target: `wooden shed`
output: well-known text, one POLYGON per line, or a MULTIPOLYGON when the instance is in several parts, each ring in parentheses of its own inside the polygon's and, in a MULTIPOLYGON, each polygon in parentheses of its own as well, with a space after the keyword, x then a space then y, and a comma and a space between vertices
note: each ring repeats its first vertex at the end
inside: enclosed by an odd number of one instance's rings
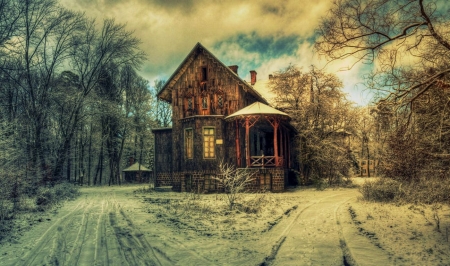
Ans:
POLYGON ((127 168, 123 170, 123 178, 125 182, 133 183, 136 182, 141 183, 145 183, 149 182, 149 179, 152 172, 151 170, 141 165, 137 162, 127 168))

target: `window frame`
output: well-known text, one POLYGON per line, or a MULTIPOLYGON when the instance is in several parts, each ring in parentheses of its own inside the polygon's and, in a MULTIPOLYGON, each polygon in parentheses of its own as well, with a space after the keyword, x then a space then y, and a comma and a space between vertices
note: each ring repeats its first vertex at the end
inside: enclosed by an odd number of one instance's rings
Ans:
POLYGON ((194 131, 192 127, 188 128, 185 128, 184 131, 184 155, 185 159, 193 159, 194 157, 194 131), (189 131, 191 132, 190 139, 188 139, 188 135, 187 132, 189 131), (189 158, 189 148, 191 148, 191 155, 189 158))
POLYGON ((216 127, 212 126, 203 126, 202 129, 202 144, 203 148, 202 153, 203 159, 216 159, 216 147, 215 143, 216 139, 216 127), (213 157, 205 156, 206 150, 206 145, 205 138, 206 136, 211 136, 214 138, 211 140, 213 141, 207 142, 212 144, 213 153, 213 157), (205 129, 211 129, 213 130, 213 134, 211 135, 208 134, 208 135, 205 134, 205 129))

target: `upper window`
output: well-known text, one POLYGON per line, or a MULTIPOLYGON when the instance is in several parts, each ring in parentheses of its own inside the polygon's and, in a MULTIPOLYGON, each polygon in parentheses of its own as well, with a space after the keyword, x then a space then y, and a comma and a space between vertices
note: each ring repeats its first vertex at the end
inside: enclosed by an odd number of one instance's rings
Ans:
POLYGON ((188 110, 192 110, 193 109, 193 105, 192 98, 188 98, 187 102, 188 100, 188 110))
POLYGON ((193 157, 193 129, 191 128, 187 128, 189 129, 185 129, 185 158, 188 159, 192 159, 193 157))
POLYGON ((202 97, 202 109, 207 109, 208 107, 208 101, 207 97, 202 97))
POLYGON ((213 127, 204 127, 203 130, 203 151, 204 158, 215 158, 215 128, 213 127))
POLYGON ((201 70, 201 79, 202 77, 201 81, 206 81, 208 80, 207 73, 207 67, 202 67, 201 70))

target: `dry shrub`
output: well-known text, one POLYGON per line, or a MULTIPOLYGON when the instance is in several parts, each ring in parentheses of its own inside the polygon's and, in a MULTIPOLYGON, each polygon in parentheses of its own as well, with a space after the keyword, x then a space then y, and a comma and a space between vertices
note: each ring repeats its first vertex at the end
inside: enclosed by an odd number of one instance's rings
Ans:
POLYGON ((369 201, 386 202, 394 202, 403 204, 410 203, 421 203, 425 204, 444 203, 450 203, 450 180, 447 178, 439 178, 431 177, 429 178, 421 178, 418 180, 410 182, 403 181, 397 181, 387 178, 381 178, 376 181, 370 182, 366 182, 360 187, 359 191, 361 192, 364 199, 369 201))

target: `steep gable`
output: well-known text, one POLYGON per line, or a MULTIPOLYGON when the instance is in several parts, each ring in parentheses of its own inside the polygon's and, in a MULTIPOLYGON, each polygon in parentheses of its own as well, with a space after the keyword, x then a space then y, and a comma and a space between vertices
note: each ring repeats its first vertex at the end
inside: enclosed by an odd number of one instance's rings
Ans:
MULTIPOLYGON (((187 56, 171 76, 157 95, 158 98, 167 102, 172 103, 173 99, 172 91, 174 87, 186 73, 191 67, 192 70, 192 63, 200 56, 198 55, 203 55, 209 59, 214 64, 214 69, 218 72, 226 73, 229 78, 234 79, 236 83, 240 84, 245 92, 250 94, 252 96, 258 101, 265 103, 267 102, 252 86, 245 81, 240 78, 235 72, 224 64, 205 48, 201 43, 197 43, 187 56)), ((199 86, 199 84, 188 84, 195 82, 191 79, 183 81, 187 84, 183 84, 186 88, 190 86, 192 87, 199 86)), ((201 70, 198 70, 197 77, 197 82, 202 82, 201 75, 202 75, 201 70)), ((215 80, 216 84, 220 85, 221 80, 215 80)))

